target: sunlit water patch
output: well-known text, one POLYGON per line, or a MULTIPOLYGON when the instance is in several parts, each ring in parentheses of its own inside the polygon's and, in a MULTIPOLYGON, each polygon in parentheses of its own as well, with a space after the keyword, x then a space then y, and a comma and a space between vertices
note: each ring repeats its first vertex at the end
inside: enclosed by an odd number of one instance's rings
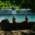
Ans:
POLYGON ((8 9, 8 10, 2 10, 0 11, 0 23, 3 19, 8 19, 9 20, 9 22, 12 22, 12 18, 13 18, 13 16, 15 16, 16 19, 16 22, 22 22, 22 21, 25 21, 25 17, 27 15, 27 17, 29 22, 35 22, 35 15, 32 15, 32 13, 30 11, 28 11, 28 9, 21 9, 19 10, 19 14, 18 15, 16 10, 8 9), (24 14, 24 15, 21 15, 21 14, 24 14), (27 15, 27 14, 30 14, 30 15, 27 15), (16 15, 14 15, 15 13, 16 15), (3 14, 3 15, 2 15, 3 14), (13 15, 12 15, 13 14, 13 15))
MULTIPOLYGON (((2 21, 4 19, 8 19, 10 23, 11 22, 12 22, 13 15, 4 15, 0 16, 0 21, 2 21)), ((25 15, 15 15, 16 21, 16 22, 20 22, 25 21, 25 15)), ((27 15, 29 23, 30 22, 35 22, 35 15, 27 15)))

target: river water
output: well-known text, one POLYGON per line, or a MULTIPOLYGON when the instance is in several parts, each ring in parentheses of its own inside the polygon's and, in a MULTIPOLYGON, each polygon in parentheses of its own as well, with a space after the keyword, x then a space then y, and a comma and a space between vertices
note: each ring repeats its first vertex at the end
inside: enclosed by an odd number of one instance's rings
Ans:
MULTIPOLYGON (((12 22, 13 15, 11 14, 0 14, 0 22, 4 19, 8 19, 10 23, 11 22, 12 22)), ((16 18, 16 22, 20 22, 25 21, 25 15, 19 14, 14 14, 15 18, 16 18)), ((33 15, 27 15, 28 21, 29 22, 35 22, 35 15, 31 14, 33 15)), ((1 13, 2 13, 4 12, 0 12, 1 13)))

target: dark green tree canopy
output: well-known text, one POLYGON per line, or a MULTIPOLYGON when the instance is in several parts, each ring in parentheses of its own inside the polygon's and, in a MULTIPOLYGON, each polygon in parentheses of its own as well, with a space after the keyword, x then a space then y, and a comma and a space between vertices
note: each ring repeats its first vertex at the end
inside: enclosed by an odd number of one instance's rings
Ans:
POLYGON ((8 1, 10 1, 8 2, 12 5, 19 6, 21 8, 29 8, 33 10, 35 10, 35 0, 0 0, 1 1, 5 2, 8 1))

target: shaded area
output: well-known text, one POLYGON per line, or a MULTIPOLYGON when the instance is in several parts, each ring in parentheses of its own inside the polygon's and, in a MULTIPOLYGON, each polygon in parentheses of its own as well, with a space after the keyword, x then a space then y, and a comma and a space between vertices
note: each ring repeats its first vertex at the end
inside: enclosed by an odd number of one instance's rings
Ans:
POLYGON ((18 23, 16 23, 14 16, 12 22, 13 20, 13 23, 9 23, 8 19, 2 20, 0 24, 1 31, 2 30, 7 31, 16 30, 20 30, 29 29, 35 31, 35 22, 28 22, 28 21, 27 17, 26 17, 24 22, 18 23))
MULTIPOLYGON (((2 0, 0 1, 4 2, 9 1, 9 3, 7 2, 9 5, 10 2, 11 5, 10 6, 14 5, 14 6, 18 6, 20 8, 29 8, 33 10, 31 11, 35 11, 35 0, 2 0)), ((9 6, 8 6, 8 7, 9 7, 9 6)))

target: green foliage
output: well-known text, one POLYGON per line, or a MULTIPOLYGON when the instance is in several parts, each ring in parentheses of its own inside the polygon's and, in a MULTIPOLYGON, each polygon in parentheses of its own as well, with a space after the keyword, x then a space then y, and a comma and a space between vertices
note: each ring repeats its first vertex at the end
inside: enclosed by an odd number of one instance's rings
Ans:
POLYGON ((20 8, 30 8, 34 10, 35 10, 35 0, 0 0, 0 8, 9 7, 13 6, 11 5, 18 6, 20 8), (7 4, 6 5, 6 3, 7 3, 7 4))

